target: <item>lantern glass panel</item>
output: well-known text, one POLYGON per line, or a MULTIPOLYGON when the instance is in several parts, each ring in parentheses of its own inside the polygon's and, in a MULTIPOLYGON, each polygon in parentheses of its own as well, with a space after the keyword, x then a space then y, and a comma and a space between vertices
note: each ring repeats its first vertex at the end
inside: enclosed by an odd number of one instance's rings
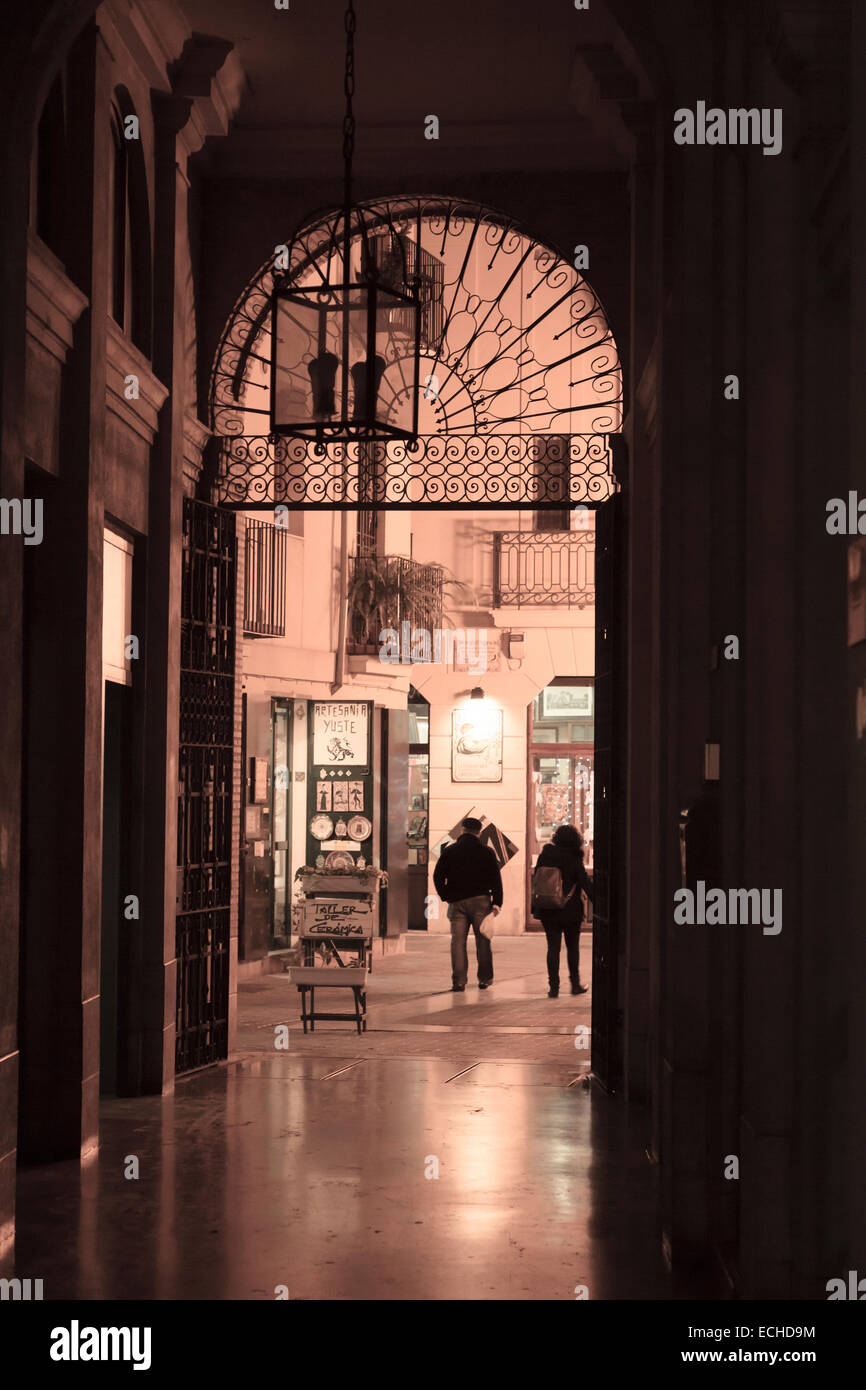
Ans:
POLYGON ((416 345, 419 315, 417 304, 402 291, 374 284, 322 285, 315 287, 294 287, 276 295, 273 324, 272 426, 279 433, 323 433, 334 437, 358 435, 373 430, 378 434, 400 436, 414 433, 417 395, 416 345))

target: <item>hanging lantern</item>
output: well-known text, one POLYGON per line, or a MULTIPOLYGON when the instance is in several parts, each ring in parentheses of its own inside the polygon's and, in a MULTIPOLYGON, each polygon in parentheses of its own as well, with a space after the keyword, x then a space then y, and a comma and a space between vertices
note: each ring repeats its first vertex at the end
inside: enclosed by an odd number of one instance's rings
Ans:
POLYGON ((419 214, 416 241, 404 234, 365 226, 363 211, 351 203, 351 172, 354 143, 354 6, 349 0, 345 27, 347 32, 344 137, 344 206, 334 220, 331 237, 299 276, 275 276, 272 301, 271 432, 274 436, 314 437, 321 442, 380 441, 417 437, 422 307, 419 269, 421 256, 419 214))
POLYGON ((349 215, 353 234, 348 241, 348 259, 344 234, 319 257, 329 267, 349 266, 347 272, 323 282, 315 269, 306 273, 307 285, 285 278, 275 281, 272 305, 271 426, 274 435, 293 435, 333 441, 407 439, 417 436, 422 307, 416 272, 418 260, 415 241, 403 235, 367 233, 360 220, 360 211, 352 208, 349 215))

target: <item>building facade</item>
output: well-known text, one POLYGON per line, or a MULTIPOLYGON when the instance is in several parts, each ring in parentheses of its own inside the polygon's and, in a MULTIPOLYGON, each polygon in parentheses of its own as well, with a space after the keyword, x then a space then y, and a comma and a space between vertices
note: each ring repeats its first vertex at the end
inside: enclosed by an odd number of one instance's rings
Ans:
MULTIPOLYGON (((224 5, 33 0, 0 45, 5 214, 0 222, 5 310, 0 343, 0 622, 7 679, 0 727, 0 1233, 13 1240, 19 1162, 87 1158, 97 1147, 100 1085, 119 1094, 168 1094, 178 1073, 232 1052, 242 892, 246 955, 263 957, 277 935, 260 899, 256 863, 281 853, 284 901, 293 865, 309 702, 350 699, 374 709, 369 771, 394 875, 393 903, 408 899, 414 694, 429 701, 428 852, 474 804, 517 846, 507 870, 516 931, 528 855, 529 706, 555 680, 594 681, 594 1070, 642 1118, 652 1162, 659 1166, 664 1247, 674 1263, 709 1262, 745 1297, 823 1297, 827 1279, 863 1265, 866 1232, 859 1186, 866 1144, 860 1085, 864 1057, 862 641, 845 627, 849 540, 827 531, 827 501, 863 487, 864 18, 857 5, 609 2, 531 16, 535 60, 569 96, 557 119, 540 119, 514 57, 513 81, 493 63, 470 79, 460 64, 439 63, 440 140, 424 139, 425 115, 387 44, 408 42, 408 32, 384 36, 369 148, 358 166, 358 197, 380 199, 436 192, 500 210, 571 264, 588 247, 587 277, 604 304, 623 368, 623 414, 609 472, 619 488, 595 512, 596 651, 589 608, 566 622, 536 608, 488 603, 458 613, 464 627, 495 632, 520 698, 499 689, 497 671, 479 676, 420 663, 391 669, 342 643, 336 573, 358 542, 344 534, 347 509, 289 508, 304 513, 286 535, 285 636, 245 633, 246 507, 222 507, 225 457, 213 445, 211 377, 226 325, 254 269, 311 208, 339 203, 327 111, 319 128, 294 103, 312 100, 302 78, 283 87, 268 61, 278 10, 254 21, 224 5), (782 892, 784 928, 775 936, 754 928, 686 928, 673 917, 674 894, 683 885, 680 827, 683 810, 711 804, 703 877, 782 892), (455 713, 477 684, 503 713, 503 780, 461 791, 448 781, 455 713), (717 100, 724 109, 782 112, 782 138, 775 152, 758 141, 681 144, 675 113, 717 100), (292 771, 282 823, 270 827, 268 852, 249 807, 271 805, 268 785, 244 804, 252 757, 292 771), (516 658, 500 644, 502 635, 523 634, 516 658), (736 1182, 725 1177, 729 1155, 740 1160, 736 1182)), ((384 509, 375 552, 422 565, 444 564, 481 591, 494 581, 490 535, 535 535, 522 512, 485 513, 483 545, 452 526, 444 539, 425 510, 384 509)), ((484 51, 491 24, 529 44, 524 7, 449 11, 469 53, 484 51)))
POLYGON ((397 938, 408 929, 447 930, 448 925, 431 877, 440 848, 466 814, 477 814, 505 838, 506 899, 499 930, 509 935, 540 927, 527 912, 531 867, 556 825, 574 818, 587 838, 591 865, 593 788, 592 676, 594 664, 594 522, 591 514, 556 512, 374 512, 377 551, 365 553, 364 525, 353 515, 345 536, 338 512, 294 511, 286 527, 250 513, 245 519, 244 712, 244 884, 239 924, 240 970, 290 948, 297 936, 296 873, 320 857, 309 841, 309 826, 322 812, 334 822, 321 821, 323 857, 343 851, 385 870, 390 882, 382 904, 382 936, 397 938), (318 705, 361 701, 372 708, 374 759, 369 841, 355 842, 348 834, 351 813, 366 807, 309 789, 317 768, 308 733, 318 705), (371 575, 395 582, 372 612, 360 580, 371 575), (461 754, 461 727, 484 712, 478 752, 461 754), (342 545, 353 580, 344 588, 347 631, 339 630, 342 545), (253 546, 256 557, 257 586, 250 585, 253 546), (263 767, 257 793, 253 785, 255 767, 263 767), (552 693, 560 682, 560 715, 552 693))

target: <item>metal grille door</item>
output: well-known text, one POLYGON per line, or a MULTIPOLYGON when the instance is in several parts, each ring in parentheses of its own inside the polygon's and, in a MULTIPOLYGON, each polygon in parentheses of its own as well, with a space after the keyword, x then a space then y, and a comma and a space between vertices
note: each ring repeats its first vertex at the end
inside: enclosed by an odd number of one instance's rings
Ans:
POLYGON ((227 1057, 232 836, 232 780, 235 682, 236 545, 234 515, 199 501, 184 499, 178 800, 178 885, 176 926, 177 998, 176 1072, 182 1073, 227 1057))

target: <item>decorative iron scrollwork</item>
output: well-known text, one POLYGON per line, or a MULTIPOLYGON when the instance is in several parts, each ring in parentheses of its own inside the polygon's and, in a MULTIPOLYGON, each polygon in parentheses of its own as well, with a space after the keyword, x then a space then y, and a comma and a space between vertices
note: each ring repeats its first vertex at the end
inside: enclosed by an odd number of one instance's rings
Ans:
MULTIPOLYGON (((373 257, 408 247, 423 272, 425 315, 419 389, 417 441, 391 441, 377 458, 375 484, 358 491, 358 449, 371 449, 370 443, 328 444, 324 427, 319 438, 271 438, 271 297, 275 282, 310 288, 327 279, 339 250, 343 213, 333 209, 305 221, 286 247, 279 267, 273 257, 258 271, 237 303, 219 345, 211 381, 210 426, 222 442, 220 496, 224 506, 267 509, 281 502, 289 506, 401 506, 594 505, 614 491, 608 440, 622 425, 622 380, 617 348, 602 305, 590 286, 555 249, 528 236, 504 213, 453 198, 401 198, 354 205, 351 236, 373 257), (565 495, 556 496, 563 474, 556 448, 569 452, 565 495)), ((398 355, 385 362, 379 398, 398 417, 415 374, 403 370, 398 355)), ((312 338, 299 361, 314 362, 317 348, 312 338)))
POLYGON ((266 436, 225 439, 220 475, 220 505, 231 508, 271 510, 278 504, 293 508, 421 507, 592 507, 601 504, 617 489, 612 476, 610 439, 604 435, 553 436, 511 435, 469 436, 423 436, 413 443, 394 442, 380 449, 376 467, 369 466, 369 447, 358 443, 325 445, 302 439, 269 440, 266 436))

